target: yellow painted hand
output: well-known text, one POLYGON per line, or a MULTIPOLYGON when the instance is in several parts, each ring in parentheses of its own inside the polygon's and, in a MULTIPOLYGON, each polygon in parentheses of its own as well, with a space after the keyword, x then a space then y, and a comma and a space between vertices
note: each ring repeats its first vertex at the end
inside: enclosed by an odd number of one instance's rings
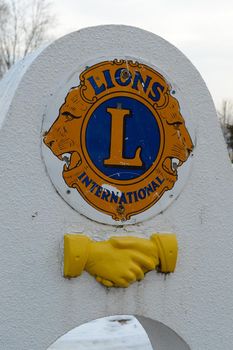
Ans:
POLYGON ((85 268, 91 275, 95 276, 98 281, 107 286, 115 286, 126 287, 131 283, 143 279, 145 272, 155 269, 155 267, 159 265, 158 252, 156 247, 151 240, 134 237, 111 237, 108 241, 100 242, 91 242, 90 249, 90 253, 85 268))
POLYGON ((77 277, 85 270, 95 277, 97 281, 108 287, 127 287, 134 282, 143 279, 145 273, 156 268, 163 272, 173 272, 176 264, 177 250, 177 244, 175 235, 152 235, 150 239, 134 237, 113 237, 106 241, 98 242, 93 241, 85 235, 65 235, 64 240, 64 277, 77 277))

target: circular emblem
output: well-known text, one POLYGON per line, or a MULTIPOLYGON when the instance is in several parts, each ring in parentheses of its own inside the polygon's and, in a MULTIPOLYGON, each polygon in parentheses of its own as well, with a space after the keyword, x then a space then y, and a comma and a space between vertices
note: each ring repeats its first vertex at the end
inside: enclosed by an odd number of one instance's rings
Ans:
MULTIPOLYGON (((43 138, 44 149, 47 151, 45 159, 52 181, 66 200, 71 192, 80 195, 83 200, 100 213, 109 216, 113 222, 127 222, 132 223, 132 218, 154 206, 158 203, 167 191, 171 191, 178 179, 178 169, 188 158, 193 149, 193 144, 180 109, 179 101, 171 94, 171 86, 161 74, 147 65, 130 60, 116 60, 104 61, 87 68, 79 75, 79 84, 68 91, 56 117, 50 125, 43 138), (50 164, 53 157, 64 163, 63 168, 53 170, 50 164), (62 178, 63 190, 60 183, 53 179, 58 176, 62 178)), ((73 197, 71 205, 82 211, 82 206, 77 196, 77 206, 73 197)), ((158 206, 158 213, 164 207, 158 206)))

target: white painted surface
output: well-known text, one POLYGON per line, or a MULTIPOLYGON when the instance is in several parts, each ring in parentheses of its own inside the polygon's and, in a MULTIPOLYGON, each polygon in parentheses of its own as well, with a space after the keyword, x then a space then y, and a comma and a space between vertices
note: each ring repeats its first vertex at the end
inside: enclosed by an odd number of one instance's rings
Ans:
MULTIPOLYGON (((130 27, 118 26, 108 26, 86 29, 69 35, 53 43, 35 58, 21 79, 13 96, 9 96, 8 107, 4 109, 0 134, 0 187, 1 199, 0 292, 1 309, 0 320, 0 348, 6 350, 45 350, 61 335, 83 323, 101 317, 117 314, 131 314, 149 317, 167 325, 183 338, 192 350, 231 350, 233 342, 232 318, 233 310, 233 267, 232 212, 233 184, 232 171, 211 97, 201 77, 184 55, 171 45, 153 34, 130 27), (46 172, 41 156, 41 130, 43 115, 50 95, 54 93, 67 72, 73 70, 82 61, 107 55, 124 55, 126 51, 128 55, 140 57, 159 67, 175 81, 188 104, 197 126, 195 156, 190 177, 180 197, 162 214, 143 223, 122 228, 98 224, 73 211, 56 192, 46 172), (86 273, 74 280, 65 280, 62 276, 62 244, 64 232, 83 232, 98 240, 105 239, 113 234, 147 236, 156 231, 176 232, 179 244, 179 257, 176 272, 166 277, 154 272, 148 273, 143 281, 125 289, 105 289, 86 273)), ((0 87, 1 95, 6 90, 6 78, 0 87)), ((17 82, 17 69, 10 79, 17 82)))
POLYGON ((112 316, 99 319, 90 322, 80 326, 72 330, 56 341, 48 350, 117 350, 121 349, 128 350, 132 349, 137 350, 153 350, 149 339, 144 329, 135 317, 128 315, 121 315, 117 316, 112 316))
POLYGON ((91 321, 73 329, 55 341, 48 349, 49 350, 103 350, 117 350, 121 349, 128 350, 132 349, 137 350, 172 350, 176 349, 183 350, 190 350, 189 346, 173 331, 161 323, 141 316, 137 318, 131 315, 115 315, 91 321))

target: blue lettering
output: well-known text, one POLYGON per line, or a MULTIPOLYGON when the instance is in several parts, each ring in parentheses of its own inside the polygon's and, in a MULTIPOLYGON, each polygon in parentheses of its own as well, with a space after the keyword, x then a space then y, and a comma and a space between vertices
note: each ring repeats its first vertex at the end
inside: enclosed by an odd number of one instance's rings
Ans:
POLYGON ((128 192, 125 194, 127 194, 129 201, 129 203, 132 203, 132 192, 128 192))
POLYGON ((104 70, 103 72, 107 85, 108 90, 109 88, 113 88, 115 86, 112 81, 111 74, 110 76, 110 71, 108 70, 104 70))
POLYGON ((117 203, 118 201, 118 195, 116 195, 112 190, 110 202, 112 203, 113 202, 117 203))
POLYGON ((92 188, 91 186, 90 192, 93 192, 96 187, 98 187, 98 183, 97 185, 94 181, 92 181, 93 183, 92 188))
POLYGON ((99 185, 96 191, 95 194, 97 197, 100 197, 103 190, 104 189, 100 186, 99 185))
POLYGON ((120 68, 116 70, 115 75, 115 79, 117 83, 121 86, 126 86, 130 84, 131 80, 132 77, 130 71, 129 73, 126 69, 122 68, 120 68), (124 71, 125 71, 129 74, 126 75, 128 75, 126 80, 122 81, 123 75, 125 75, 121 73, 124 71))
POLYGON ((104 189, 103 193, 102 191, 102 195, 101 199, 106 200, 108 203, 108 198, 110 195, 110 191, 106 189, 104 189))
POLYGON ((149 186, 144 187, 144 191, 145 190, 147 195, 149 196, 151 192, 152 194, 154 191, 152 188, 151 184, 147 185, 149 186))
POLYGON ((133 192, 135 201, 136 203, 138 200, 137 194, 136 191, 133 192))
POLYGON ((87 188, 90 184, 91 184, 92 180, 91 178, 90 180, 88 176, 86 176, 82 181, 83 185, 84 183, 87 188))
POLYGON ((97 81, 95 81, 93 76, 92 76, 88 78, 89 81, 94 90, 96 95, 97 95, 106 90, 106 88, 103 82, 101 86, 98 86, 96 82, 97 81))
POLYGON ((146 197, 146 193, 144 189, 140 189, 138 192, 138 196, 140 199, 144 199, 146 197))
POLYGON ((127 202, 124 192, 121 194, 121 197, 119 203, 120 204, 124 203, 127 204, 127 202))
POLYGON ((144 81, 140 73, 141 72, 136 71, 135 74, 135 75, 132 87, 133 89, 138 90, 138 82, 140 81, 141 84, 143 88, 143 91, 146 92, 148 88, 150 82, 152 78, 149 76, 146 77, 146 81, 144 81))
POLYGON ((86 173, 84 171, 82 174, 78 176, 78 179, 81 180, 86 173))
POLYGON ((156 82, 154 82, 152 86, 152 90, 154 94, 153 94, 150 92, 148 96, 151 100, 155 102, 159 101, 161 94, 162 91, 163 93, 164 88, 160 83, 156 82))
POLYGON ((154 192, 155 190, 156 192, 156 189, 161 185, 159 185, 154 181, 151 182, 154 192))
POLYGON ((156 177, 156 180, 160 183, 158 184, 162 184, 164 181, 164 179, 161 180, 159 177, 156 177))

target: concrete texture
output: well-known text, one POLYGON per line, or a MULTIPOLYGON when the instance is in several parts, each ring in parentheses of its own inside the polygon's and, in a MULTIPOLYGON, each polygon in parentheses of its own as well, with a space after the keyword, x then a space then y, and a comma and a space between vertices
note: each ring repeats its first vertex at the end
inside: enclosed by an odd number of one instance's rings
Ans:
POLYGON ((9 91, 0 101, 1 120, 0 137, 0 191, 1 195, 0 230, 1 243, 0 248, 0 300, 1 304, 0 323, 0 348, 4 350, 45 350, 61 335, 83 323, 101 317, 118 314, 131 314, 145 316, 166 325, 183 338, 192 350, 231 350, 233 342, 232 316, 233 312, 233 259, 232 220, 233 174, 213 103, 205 84, 196 69, 180 51, 156 35, 132 27, 118 26, 101 26, 72 33, 56 41, 30 60, 24 62, 24 72, 17 68, 0 83, 0 96, 9 91), (99 224, 77 213, 56 193, 47 173, 41 156, 42 122, 47 103, 65 78, 84 61, 123 55, 138 57, 156 66, 174 81, 190 112, 190 121, 195 129, 195 146, 192 170, 186 185, 177 200, 164 212, 140 224, 121 227, 99 224), (136 283, 127 289, 105 289, 86 273, 74 280, 65 280, 62 276, 62 262, 63 256, 62 243, 64 233, 82 232, 96 239, 105 239, 112 235, 133 235, 149 237, 152 232, 176 232, 179 244, 179 258, 175 273, 167 276, 149 272, 141 283, 136 283))

